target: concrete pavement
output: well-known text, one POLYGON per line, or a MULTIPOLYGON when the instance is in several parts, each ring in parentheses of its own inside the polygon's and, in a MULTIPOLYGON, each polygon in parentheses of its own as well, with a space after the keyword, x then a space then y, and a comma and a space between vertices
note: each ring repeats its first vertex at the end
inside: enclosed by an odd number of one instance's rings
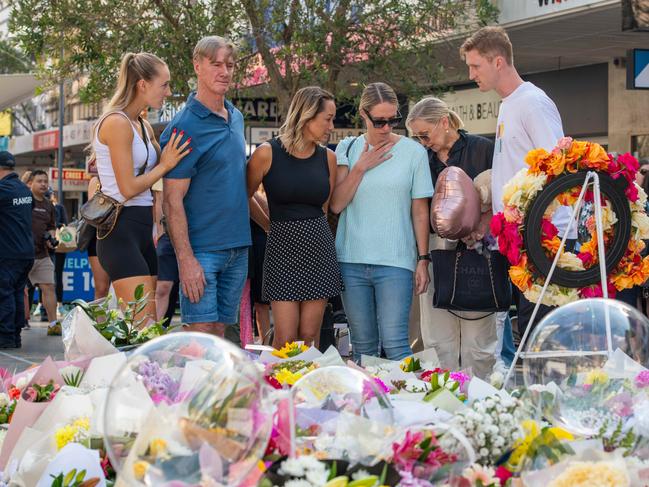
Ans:
POLYGON ((47 356, 51 356, 54 360, 63 360, 64 356, 64 351, 61 336, 47 336, 47 323, 33 320, 30 323, 31 329, 22 329, 22 347, 19 349, 4 349, 0 350, 0 367, 8 369, 11 372, 18 372, 26 369, 33 365, 41 363, 47 356))

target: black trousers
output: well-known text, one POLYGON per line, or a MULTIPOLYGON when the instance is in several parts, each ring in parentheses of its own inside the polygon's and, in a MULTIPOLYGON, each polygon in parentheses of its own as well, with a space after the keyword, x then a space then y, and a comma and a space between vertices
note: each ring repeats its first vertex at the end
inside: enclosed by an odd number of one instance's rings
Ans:
POLYGON ((67 254, 63 253, 54 253, 55 258, 54 262, 55 266, 55 286, 57 302, 59 303, 63 303, 63 278, 62 274, 64 269, 65 262, 67 254))
POLYGON ((33 265, 33 259, 0 259, 0 345, 7 346, 20 346, 20 332, 25 321, 24 302, 24 291, 27 281, 27 277, 33 265))

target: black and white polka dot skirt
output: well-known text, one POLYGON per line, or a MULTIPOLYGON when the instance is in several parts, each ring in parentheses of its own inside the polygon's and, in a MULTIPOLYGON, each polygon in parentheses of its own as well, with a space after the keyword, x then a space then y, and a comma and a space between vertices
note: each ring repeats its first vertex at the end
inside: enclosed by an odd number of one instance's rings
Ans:
POLYGON ((335 242, 326 218, 322 216, 317 218, 288 221, 271 221, 264 262, 263 297, 265 301, 302 301, 323 299, 339 295, 342 290, 342 280, 336 255, 335 242))

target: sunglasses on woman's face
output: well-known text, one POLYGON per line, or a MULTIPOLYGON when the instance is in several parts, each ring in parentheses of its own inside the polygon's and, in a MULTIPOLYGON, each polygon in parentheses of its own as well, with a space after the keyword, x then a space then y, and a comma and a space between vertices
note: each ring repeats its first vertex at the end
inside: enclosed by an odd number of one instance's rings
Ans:
POLYGON ((430 136, 427 134, 412 134, 411 137, 415 140, 422 144, 428 144, 430 140, 430 136))
POLYGON ((645 175, 649 172, 649 168, 645 167, 644 167, 639 170, 639 173, 644 176, 645 175))
POLYGON ((386 124, 393 128, 398 126, 402 120, 401 113, 397 112, 396 116, 388 119, 376 119, 371 116, 368 111, 364 110, 366 115, 372 124, 374 128, 378 129, 383 128, 386 124))

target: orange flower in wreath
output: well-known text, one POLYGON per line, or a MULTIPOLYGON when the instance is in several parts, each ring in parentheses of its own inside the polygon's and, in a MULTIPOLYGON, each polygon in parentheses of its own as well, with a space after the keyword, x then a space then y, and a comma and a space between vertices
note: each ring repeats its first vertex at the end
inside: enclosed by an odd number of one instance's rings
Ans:
POLYGON ((566 166, 566 162, 565 157, 562 151, 553 152, 545 161, 544 166, 545 171, 548 176, 557 176, 563 173, 566 166))
POLYGON ((560 247, 561 240, 557 235, 551 239, 545 239, 540 242, 543 248, 550 252, 552 256, 556 255, 560 247))
POLYGON ((528 152, 526 156, 525 161, 530 167, 530 172, 536 174, 544 172, 545 163, 547 159, 550 155, 544 148, 540 148, 538 149, 534 149, 528 152))
POLYGON ((580 161, 588 151, 588 142, 582 141, 574 141, 573 139, 571 146, 566 152, 565 158, 567 163, 571 165, 580 161))
POLYGON ((582 164, 587 167, 591 169, 603 171, 607 169, 610 163, 609 155, 608 154, 601 145, 594 143, 588 143, 588 151, 583 160, 582 159, 582 164))
POLYGON ((530 288, 533 281, 533 277, 527 266, 527 256, 524 254, 521 258, 519 264, 515 266, 511 266, 509 270, 509 275, 514 285, 518 288, 524 292, 530 288))

